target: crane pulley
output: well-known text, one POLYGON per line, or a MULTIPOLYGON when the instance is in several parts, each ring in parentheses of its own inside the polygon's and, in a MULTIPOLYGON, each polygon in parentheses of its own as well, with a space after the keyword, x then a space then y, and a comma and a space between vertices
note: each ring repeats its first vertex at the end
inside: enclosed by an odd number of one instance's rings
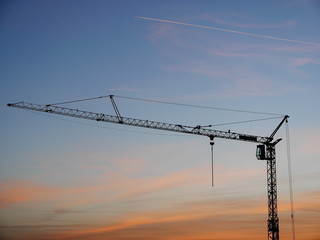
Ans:
POLYGON ((257 147, 256 156, 258 160, 266 160, 267 164, 267 178, 268 200, 268 240, 279 240, 279 222, 277 208, 277 196, 276 163, 276 155, 275 146, 281 139, 274 140, 273 138, 282 125, 290 117, 287 115, 283 116, 282 120, 269 137, 265 137, 233 132, 210 129, 211 125, 207 126, 188 126, 177 124, 165 123, 147 120, 123 117, 121 115, 114 100, 113 95, 109 95, 110 99, 116 114, 116 116, 102 113, 96 113, 75 109, 62 107, 51 104, 46 105, 42 105, 24 102, 11 103, 7 104, 10 107, 18 108, 42 112, 61 115, 70 117, 79 118, 98 121, 132 126, 146 128, 175 132, 188 134, 205 136, 210 138, 211 151, 212 155, 212 186, 213 184, 213 152, 214 138, 220 138, 257 143, 259 144, 257 147))

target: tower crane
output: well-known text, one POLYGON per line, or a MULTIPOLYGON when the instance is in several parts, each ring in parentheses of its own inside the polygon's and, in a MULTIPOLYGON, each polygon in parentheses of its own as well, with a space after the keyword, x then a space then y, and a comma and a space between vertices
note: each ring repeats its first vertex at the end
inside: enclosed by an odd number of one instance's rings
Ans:
POLYGON ((66 116, 71 117, 110 123, 146 128, 182 133, 209 137, 211 146, 213 145, 214 138, 221 138, 249 142, 258 144, 256 150, 256 156, 258 160, 266 160, 267 166, 267 185, 268 207, 268 218, 267 222, 268 240, 279 240, 279 223, 277 203, 277 190, 276 167, 276 154, 275 147, 282 139, 273 140, 275 135, 282 125, 290 117, 287 115, 283 116, 282 120, 269 137, 265 137, 228 131, 223 131, 211 129, 199 126, 194 127, 177 124, 166 123, 125 117, 122 117, 119 111, 112 95, 109 95, 110 99, 116 114, 117 115, 109 115, 101 113, 97 113, 75 109, 56 106, 57 104, 42 105, 24 102, 10 103, 6 106, 12 107, 36 111, 66 116))

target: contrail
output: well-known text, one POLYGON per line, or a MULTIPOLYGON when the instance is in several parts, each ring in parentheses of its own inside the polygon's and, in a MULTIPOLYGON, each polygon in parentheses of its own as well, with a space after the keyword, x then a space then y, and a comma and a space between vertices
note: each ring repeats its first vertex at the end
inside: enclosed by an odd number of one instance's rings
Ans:
POLYGON ((255 37, 270 39, 275 40, 290 42, 302 44, 313 45, 320 46, 320 43, 314 42, 301 41, 292 39, 289 39, 276 37, 251 33, 238 31, 227 29, 213 27, 201 25, 186 23, 174 21, 166 20, 162 19, 158 19, 140 16, 136 16, 136 18, 138 18, 152 21, 168 23, 174 24, 187 26, 192 27, 208 29, 213 30, 226 32, 244 35, 255 37))

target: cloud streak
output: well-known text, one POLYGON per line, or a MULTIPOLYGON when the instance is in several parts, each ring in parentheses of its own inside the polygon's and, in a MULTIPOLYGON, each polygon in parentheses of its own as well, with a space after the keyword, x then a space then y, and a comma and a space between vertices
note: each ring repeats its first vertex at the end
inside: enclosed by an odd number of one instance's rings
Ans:
POLYGON ((219 13, 217 17, 217 14, 212 15, 210 14, 204 14, 201 16, 205 19, 206 19, 215 23, 232 26, 232 27, 251 28, 268 29, 283 28, 287 28, 295 25, 297 23, 294 21, 289 21, 274 23, 270 23, 264 24, 258 23, 255 21, 250 21, 250 23, 243 22, 243 20, 250 20, 250 17, 237 13, 232 13, 228 12, 230 13, 219 13))
MULTIPOLYGON (((244 198, 240 202, 233 200, 221 199, 219 204, 212 204, 212 200, 207 200, 187 202, 164 209, 159 209, 152 211, 143 211, 135 213, 133 216, 128 215, 124 216, 110 225, 91 227, 69 231, 61 232, 60 239, 99 239, 97 237, 115 239, 116 236, 127 234, 138 234, 135 239, 151 239, 146 235, 153 234, 156 232, 169 233, 168 237, 160 235, 158 239, 180 239, 186 239, 186 231, 193 235, 203 234, 203 236, 210 237, 214 233, 220 235, 225 240, 236 236, 231 236, 226 237, 227 233, 231 229, 237 229, 239 226, 246 231, 252 231, 262 232, 258 230, 265 224, 261 215, 265 215, 265 209, 261 207, 263 200, 259 198, 254 202, 249 202, 244 198), (239 215, 249 214, 249 217, 243 217, 240 223, 232 218, 239 215), (220 225, 213 228, 206 223, 210 221, 220 225), (229 226, 224 223, 233 221, 233 226, 229 226), (256 222, 259 222, 258 226, 252 227, 256 222), (244 227, 246 225, 251 227, 244 227), (141 230, 144 232, 137 231, 141 230)), ((118 238, 122 240, 127 238, 118 238)))
POLYGON ((174 21, 169 20, 152 18, 140 16, 136 16, 136 18, 152 21, 159 22, 167 23, 192 27, 198 28, 207 29, 218 31, 226 32, 243 35, 260 38, 282 41, 296 43, 308 45, 311 45, 320 46, 320 43, 315 42, 303 41, 292 39, 283 38, 271 36, 245 32, 228 29, 220 28, 213 27, 209 26, 194 24, 187 23, 174 21))
POLYGON ((293 60, 292 58, 291 65, 296 67, 303 66, 307 64, 318 64, 316 65, 320 64, 320 59, 316 59, 304 58, 294 58, 293 60))
MULTIPOLYGON (((97 222, 94 218, 90 218, 90 224, 80 221, 82 218, 81 211, 63 208, 55 208, 53 211, 61 224, 54 222, 48 222, 41 224, 33 225, 33 224, 22 226, 18 224, 9 226, 0 226, 0 229, 8 231, 15 230, 16 235, 10 239, 21 239, 19 234, 24 233, 24 239, 75 239, 79 240, 110 239, 131 239, 182 240, 191 239, 211 239, 213 235, 218 239, 230 240, 235 238, 240 239, 256 239, 265 236, 265 225, 266 209, 264 196, 250 196, 236 197, 224 194, 218 190, 208 195, 206 194, 194 200, 184 200, 173 203, 165 207, 159 207, 152 209, 147 209, 141 208, 131 212, 127 212, 118 216, 110 222, 106 220, 97 222), (79 221, 74 224, 69 224, 61 223, 62 220, 69 220, 69 215, 77 214, 77 220, 79 221)), ((319 203, 318 200, 320 191, 312 191, 297 196, 296 212, 302 222, 298 226, 299 232, 309 236, 300 237, 300 239, 312 239, 316 232, 317 227, 319 203), (313 226, 308 229, 304 230, 306 225, 313 226)), ((288 203, 282 201, 280 204, 280 214, 282 218, 282 233, 285 238, 289 238, 290 232, 288 219, 289 207, 288 203)), ((103 214, 109 214, 105 211, 103 214)))

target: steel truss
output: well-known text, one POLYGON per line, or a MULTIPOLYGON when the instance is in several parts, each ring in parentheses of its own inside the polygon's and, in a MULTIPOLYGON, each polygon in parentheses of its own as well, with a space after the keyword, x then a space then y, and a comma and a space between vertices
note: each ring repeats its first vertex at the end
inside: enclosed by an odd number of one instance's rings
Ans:
POLYGON ((100 113, 96 113, 75 109, 60 107, 52 105, 44 105, 22 102, 8 104, 9 107, 13 107, 61 115, 65 116, 85 119, 133 126, 161 130, 197 135, 207 136, 211 140, 210 144, 213 145, 213 141, 214 137, 236 140, 258 143, 257 149, 259 150, 258 159, 267 161, 267 180, 268 202, 268 240, 279 240, 279 223, 277 205, 277 190, 275 145, 282 139, 272 142, 274 136, 284 122, 289 116, 286 115, 271 135, 270 137, 264 137, 239 133, 222 131, 210 129, 199 126, 185 126, 177 124, 164 123, 153 121, 122 117, 111 95, 110 97, 117 116, 100 113))

